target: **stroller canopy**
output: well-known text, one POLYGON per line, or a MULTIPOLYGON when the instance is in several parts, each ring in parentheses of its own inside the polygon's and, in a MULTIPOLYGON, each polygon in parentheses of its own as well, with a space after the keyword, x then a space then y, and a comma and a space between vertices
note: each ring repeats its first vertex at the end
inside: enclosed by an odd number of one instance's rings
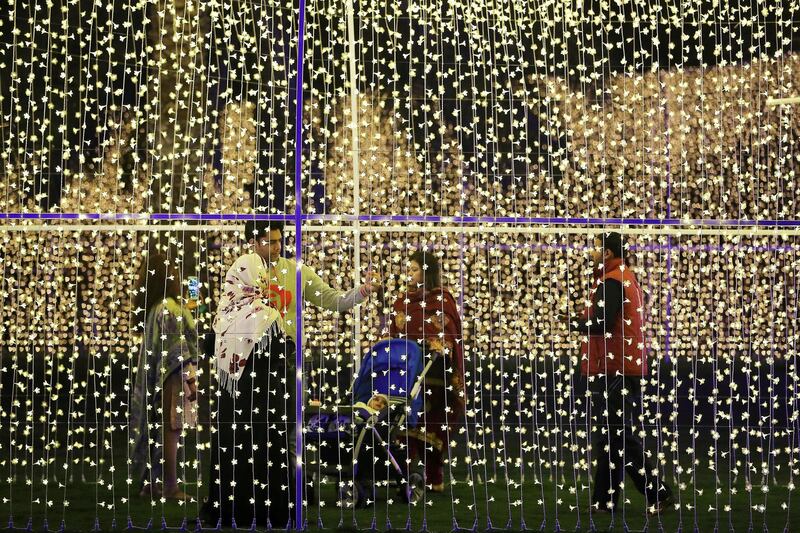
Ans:
POLYGON ((405 339, 388 339, 375 344, 365 355, 353 386, 353 402, 368 402, 375 392, 389 396, 408 398, 412 410, 407 414, 407 421, 410 427, 416 425, 419 413, 424 409, 424 399, 420 389, 415 398, 410 398, 412 390, 424 368, 424 361, 422 348, 417 342, 405 339))

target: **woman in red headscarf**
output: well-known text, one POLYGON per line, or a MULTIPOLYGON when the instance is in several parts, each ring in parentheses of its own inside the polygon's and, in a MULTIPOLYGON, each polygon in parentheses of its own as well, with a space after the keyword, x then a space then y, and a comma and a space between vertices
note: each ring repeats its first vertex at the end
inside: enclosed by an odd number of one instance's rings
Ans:
POLYGON ((390 333, 393 338, 406 338, 418 341, 425 341, 428 348, 442 354, 426 375, 423 390, 426 412, 420 417, 418 427, 408 432, 412 438, 409 443, 412 460, 424 459, 426 482, 434 492, 444 491, 443 458, 449 442, 448 431, 463 423, 464 407, 463 353, 461 331, 461 320, 454 297, 441 283, 439 263, 432 252, 416 251, 409 259, 409 282, 408 291, 400 296, 393 305, 390 333))

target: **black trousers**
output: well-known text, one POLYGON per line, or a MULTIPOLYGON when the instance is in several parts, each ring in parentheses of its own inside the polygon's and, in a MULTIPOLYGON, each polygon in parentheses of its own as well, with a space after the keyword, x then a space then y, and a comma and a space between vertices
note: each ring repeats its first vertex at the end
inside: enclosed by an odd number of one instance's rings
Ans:
POLYGON ((237 385, 239 395, 235 398, 223 389, 217 398, 218 408, 212 410, 212 428, 209 496, 200 513, 206 527, 215 527, 219 520, 222 526, 248 529, 253 525, 278 529, 285 529, 294 515, 290 504, 294 502, 294 462, 291 453, 295 422, 294 389, 294 372, 286 363, 294 360, 295 348, 292 339, 275 337, 271 341, 267 350, 258 345, 249 358, 237 385))
POLYGON ((621 490, 620 486, 627 472, 637 490, 646 496, 647 505, 651 506, 671 495, 671 490, 663 481, 653 474, 654 470, 652 464, 645 454, 644 446, 634 427, 641 412, 641 398, 640 381, 638 377, 622 376, 596 376, 588 384, 592 399, 591 420, 593 435, 592 457, 598 461, 594 477, 593 504, 604 510, 616 509, 621 490))

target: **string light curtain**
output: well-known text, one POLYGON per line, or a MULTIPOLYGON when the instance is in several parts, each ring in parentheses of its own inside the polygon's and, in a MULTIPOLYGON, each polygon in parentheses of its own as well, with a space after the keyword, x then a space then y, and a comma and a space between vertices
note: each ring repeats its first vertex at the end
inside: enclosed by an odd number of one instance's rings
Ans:
MULTIPOLYGON (((395 476, 381 433, 349 424, 324 446, 309 423, 315 409, 298 414, 302 439, 302 500, 290 510, 302 527, 537 529, 698 530, 760 528, 789 531, 799 528, 795 481, 800 472, 797 358, 797 109, 767 105, 767 99, 798 95, 797 2, 483 2, 236 1, 46 2, 11 0, 0 14, 0 115, 2 307, 0 369, 0 512, 11 528, 56 529, 195 527, 211 483, 209 469, 220 391, 215 375, 211 329, 227 270, 248 249, 242 223, 253 218, 285 221, 283 255, 295 255, 332 286, 346 290, 379 272, 386 289, 345 314, 305 305, 302 311, 302 401, 347 414, 363 355, 388 334, 398 314, 392 305, 409 287, 408 260, 417 249, 435 255, 461 320, 463 413, 447 412, 445 443, 423 438, 423 448, 441 447, 444 492, 425 481, 413 497, 403 492, 411 474, 424 472, 431 455, 409 456, 420 436, 411 426, 391 427, 391 449, 405 475, 395 476), (587 384, 579 372, 581 334, 569 333, 561 315, 576 316, 592 288, 590 252, 607 231, 620 231, 641 289, 649 369, 642 382, 641 417, 631 421, 657 476, 671 487, 675 500, 659 515, 626 477, 613 515, 591 506, 598 456, 591 434, 605 422, 591 416, 587 384), (134 470, 132 417, 146 310, 135 306, 137 272, 151 270, 156 253, 174 268, 181 288, 197 276, 203 290, 191 312, 197 357, 198 423, 180 430, 176 474, 186 501, 141 493, 134 470)), ((153 432, 165 435, 160 418, 153 418, 153 432)), ((432 417, 430 397, 419 424, 432 417)))

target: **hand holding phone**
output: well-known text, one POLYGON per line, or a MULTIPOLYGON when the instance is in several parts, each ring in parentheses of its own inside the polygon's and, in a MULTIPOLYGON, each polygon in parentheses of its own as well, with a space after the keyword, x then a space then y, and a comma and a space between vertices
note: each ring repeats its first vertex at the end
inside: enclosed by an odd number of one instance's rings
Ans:
POLYGON ((194 300, 198 300, 200 297, 200 284, 199 279, 195 276, 188 276, 188 289, 189 299, 194 300))

